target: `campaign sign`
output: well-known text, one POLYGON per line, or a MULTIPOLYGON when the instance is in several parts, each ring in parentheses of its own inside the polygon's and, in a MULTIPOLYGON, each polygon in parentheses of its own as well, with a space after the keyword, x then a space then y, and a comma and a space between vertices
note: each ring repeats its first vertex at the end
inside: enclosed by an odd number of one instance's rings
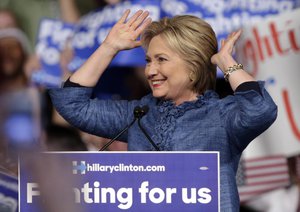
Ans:
POLYGON ((265 86, 278 107, 278 114, 277 119, 273 125, 265 132, 253 141, 243 154, 248 158, 264 157, 272 155, 283 155, 290 157, 300 154, 300 105, 299 84, 300 74, 299 70, 300 62, 300 9, 297 9, 292 12, 276 16, 268 19, 253 26, 245 27, 243 30, 244 32, 237 47, 237 51, 239 56, 239 61, 244 64, 245 69, 249 71, 256 79, 266 81, 265 86))
POLYGON ((18 182, 17 178, 10 176, 2 172, 0 172, 0 211, 3 212, 7 211, 8 212, 14 212, 18 211, 18 182))
POLYGON ((270 0, 266 1, 256 0, 249 1, 233 0, 201 0, 203 1, 195 0, 162 0, 161 2, 162 16, 171 16, 189 14, 203 19, 210 24, 216 33, 219 41, 227 36, 231 32, 245 26, 265 20, 267 17, 290 11, 300 6, 300 0, 270 0))
MULTIPOLYGON (((216 0, 142 0, 127 0, 114 5, 109 5, 93 11, 82 17, 79 24, 75 26, 53 19, 43 19, 40 24, 36 50, 41 62, 42 69, 34 73, 32 79, 36 84, 43 85, 47 87, 56 87, 60 86, 61 82, 62 71, 59 63, 62 47, 70 40, 69 48, 73 50, 74 57, 68 65, 67 70, 72 72, 76 71, 99 46, 104 40, 113 26, 120 18, 126 9, 131 9, 131 15, 140 9, 149 11, 152 20, 157 20, 163 17, 188 14, 202 18, 210 23, 215 32, 219 41, 227 37, 229 33, 243 26, 261 22, 267 17, 292 10, 300 5, 300 0, 271 0, 265 1, 255 0, 251 1, 231 0, 222 1, 216 0)), ((137 67, 145 65, 145 54, 143 48, 139 47, 134 49, 119 52, 111 63, 111 67, 137 67)), ((224 76, 219 70, 218 76, 224 76)))
POLYGON ((48 87, 56 87, 60 86, 62 79, 62 73, 60 65, 60 58, 62 50, 64 49, 68 40, 73 35, 74 25, 65 23, 59 20, 55 19, 50 19, 46 18, 41 20, 40 24, 39 29, 36 47, 36 53, 40 61, 41 65, 41 70, 39 70, 32 75, 32 81, 40 85, 44 85, 48 87))
MULTIPOLYGON (((268 17, 294 10, 296 8, 300 6, 300 0, 270 0, 266 1, 258 0, 245 1, 237 0, 197 0, 161 0, 161 15, 164 16, 172 17, 176 15, 184 15, 188 14, 196 16, 205 20, 211 25, 215 32, 220 46, 221 40, 226 38, 230 33, 240 28, 264 21, 268 17)), ((216 75, 219 77, 223 77, 223 73, 219 70, 216 75)))
MULTIPOLYGON (((152 20, 158 20, 160 17, 160 0, 146 0, 142 1, 138 0, 131 0, 122 2, 116 5, 109 5, 103 8, 94 11, 88 14, 81 18, 81 20, 74 33, 74 36, 72 40, 72 47, 73 47, 75 56, 69 65, 69 69, 73 71, 77 70, 86 60, 99 46, 104 40, 111 29, 114 25, 122 16, 126 9, 131 9, 131 15, 140 9, 149 11, 152 20)), ((134 49, 121 51, 114 59, 111 64, 111 66, 141 66, 145 65, 145 55, 143 49, 140 47, 134 49)))
MULTIPOLYGON (((122 153, 110 152, 96 153, 45 153, 41 156, 55 160, 57 164, 64 164, 64 168, 52 169, 53 165, 51 162, 44 163, 43 168, 37 173, 29 173, 28 170, 21 161, 20 166, 20 207, 25 211, 45 211, 45 207, 51 205, 52 207, 64 205, 66 208, 66 202, 60 203, 61 199, 67 202, 68 197, 73 196, 73 203, 77 208, 82 208, 82 211, 157 211, 209 211, 211 212, 220 211, 219 176, 219 152, 126 152, 122 153), (76 182, 73 186, 72 191, 72 195, 66 195, 62 198, 56 197, 68 190, 67 186, 71 182, 76 182), (71 175, 65 178, 68 174, 60 172, 52 173, 52 170, 63 170, 71 175), (57 202, 50 202, 53 197, 57 202), (42 174, 44 173, 45 178, 41 178, 42 174)), ((62 209, 56 208, 57 211, 62 209)))

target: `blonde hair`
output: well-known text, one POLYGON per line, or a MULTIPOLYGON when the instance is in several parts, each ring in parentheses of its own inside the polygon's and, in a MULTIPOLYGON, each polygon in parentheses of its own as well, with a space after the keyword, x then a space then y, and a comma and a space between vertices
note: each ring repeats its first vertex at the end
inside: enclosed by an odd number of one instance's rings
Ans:
POLYGON ((214 32, 210 25, 201 19, 190 15, 183 15, 181 16, 177 16, 170 18, 164 18, 159 21, 151 23, 143 33, 141 39, 144 47, 147 51, 150 42, 153 37, 160 35, 168 44, 171 48, 177 52, 188 65, 191 71, 190 75, 193 85, 192 90, 200 94, 209 89, 214 89, 216 80, 216 66, 211 63, 211 57, 217 53, 218 47, 217 40, 214 32))

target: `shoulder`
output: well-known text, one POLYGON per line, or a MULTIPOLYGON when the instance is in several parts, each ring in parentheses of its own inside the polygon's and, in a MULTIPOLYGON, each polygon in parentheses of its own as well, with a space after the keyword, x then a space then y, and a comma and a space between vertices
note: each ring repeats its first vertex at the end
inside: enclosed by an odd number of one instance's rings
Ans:
POLYGON ((153 97, 153 95, 151 94, 149 94, 143 97, 139 100, 136 100, 139 102, 140 106, 148 105, 149 106, 155 106, 157 103, 157 98, 153 97))

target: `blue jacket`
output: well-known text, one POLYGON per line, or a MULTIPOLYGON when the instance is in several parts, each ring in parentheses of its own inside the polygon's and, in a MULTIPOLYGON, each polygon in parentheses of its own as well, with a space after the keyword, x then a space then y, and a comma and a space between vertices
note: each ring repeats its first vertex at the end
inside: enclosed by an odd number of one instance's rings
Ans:
MULTIPOLYGON (((109 138, 113 137, 134 119, 133 111, 136 106, 149 105, 149 112, 142 118, 141 123, 151 137, 161 150, 168 151, 220 151, 220 157, 221 207, 222 211, 239 211, 239 199, 235 177, 240 157, 242 152, 253 139, 263 132, 273 123, 277 116, 277 107, 265 89, 263 81, 258 83, 262 94, 254 90, 250 90, 241 92, 237 92, 232 96, 220 99, 216 93, 211 90, 207 91, 195 101, 191 102, 186 102, 176 107, 171 101, 159 100, 150 95, 145 96, 141 100, 127 101, 110 101, 106 100, 90 99, 92 92, 92 88, 80 87, 70 87, 50 90, 50 93, 53 103, 60 114, 69 122, 76 127, 89 133, 109 138)), ((128 150, 133 151, 150 151, 155 150, 141 131, 136 123, 119 139, 128 142, 128 150)))

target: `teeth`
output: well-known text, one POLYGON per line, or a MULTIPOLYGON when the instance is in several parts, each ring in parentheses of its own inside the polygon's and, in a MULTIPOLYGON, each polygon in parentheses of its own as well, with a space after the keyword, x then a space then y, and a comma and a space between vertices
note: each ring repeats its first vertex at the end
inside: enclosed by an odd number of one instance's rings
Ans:
POLYGON ((152 81, 152 85, 160 85, 166 80, 154 80, 156 81, 152 81))
POLYGON ((157 85, 162 83, 162 81, 153 81, 152 83, 153 85, 157 85))

